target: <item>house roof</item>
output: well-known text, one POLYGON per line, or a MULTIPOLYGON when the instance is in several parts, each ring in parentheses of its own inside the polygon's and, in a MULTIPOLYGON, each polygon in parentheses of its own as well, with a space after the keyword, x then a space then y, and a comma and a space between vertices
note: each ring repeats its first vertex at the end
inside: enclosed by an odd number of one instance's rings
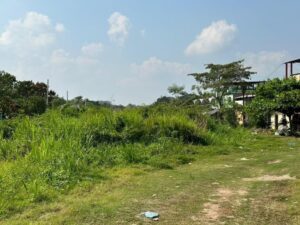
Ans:
POLYGON ((250 95, 246 95, 242 96, 243 95, 235 97, 234 99, 237 100, 250 99, 254 98, 256 96, 252 94, 248 94, 250 95))
POLYGON ((300 63, 300 57, 299 59, 295 59, 284 63, 284 64, 295 63, 300 63))
POLYGON ((255 84, 265 83, 265 81, 235 81, 227 83, 228 85, 232 85, 245 86, 255 84))

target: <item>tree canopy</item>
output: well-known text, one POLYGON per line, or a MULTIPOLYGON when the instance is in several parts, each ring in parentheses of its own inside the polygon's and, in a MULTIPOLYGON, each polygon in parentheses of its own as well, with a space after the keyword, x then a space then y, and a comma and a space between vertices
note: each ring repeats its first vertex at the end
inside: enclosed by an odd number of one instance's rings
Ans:
MULTIPOLYGON (((291 121, 295 113, 300 113, 300 82, 293 78, 281 80, 277 78, 268 81, 264 84, 258 87, 255 92, 256 97, 247 108, 248 113, 253 117, 255 123, 258 123, 258 125, 262 125, 263 121, 266 121, 266 117, 271 113, 276 111, 284 114, 288 116, 291 125, 292 125, 291 121)), ((266 126, 268 125, 264 124, 266 126)), ((293 129, 293 127, 290 128, 293 129)))
POLYGON ((194 77, 198 84, 193 87, 197 90, 200 94, 202 89, 205 92, 211 92, 214 96, 218 107, 222 109, 224 102, 224 97, 233 83, 237 82, 241 82, 249 80, 252 74, 256 73, 251 71, 251 67, 245 67, 243 64, 244 60, 240 60, 226 64, 206 64, 206 72, 200 73, 193 73, 189 75, 194 77))
POLYGON ((174 84, 169 87, 168 88, 168 92, 176 97, 183 96, 188 94, 185 90, 184 92, 185 87, 183 86, 179 86, 175 84, 174 84))
MULTIPOLYGON (((46 109, 47 85, 41 82, 34 83, 33 81, 18 81, 15 76, 3 71, 0 71, 0 112, 2 116, 9 117, 15 116, 19 114, 24 114, 28 115, 39 114, 43 113, 46 109)), ((48 94, 49 103, 51 104, 54 99, 58 98, 54 91, 50 90, 48 94)))

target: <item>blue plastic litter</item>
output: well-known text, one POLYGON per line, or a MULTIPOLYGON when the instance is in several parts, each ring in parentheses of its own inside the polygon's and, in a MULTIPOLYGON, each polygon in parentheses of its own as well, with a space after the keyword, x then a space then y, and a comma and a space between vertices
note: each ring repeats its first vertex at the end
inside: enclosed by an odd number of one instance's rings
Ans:
POLYGON ((148 211, 144 213, 145 217, 150 219, 154 219, 159 217, 159 214, 155 212, 148 211))

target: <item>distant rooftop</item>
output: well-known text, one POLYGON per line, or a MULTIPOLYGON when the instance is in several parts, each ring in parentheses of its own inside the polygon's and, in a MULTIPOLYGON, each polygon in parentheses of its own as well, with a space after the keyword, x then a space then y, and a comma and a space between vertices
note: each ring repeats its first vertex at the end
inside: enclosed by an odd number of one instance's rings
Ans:
POLYGON ((300 74, 300 73, 295 73, 293 74, 289 75, 291 76, 299 76, 300 74))
POLYGON ((299 73, 294 73, 293 69, 293 65, 296 63, 300 63, 300 58, 296 59, 283 63, 285 64, 285 76, 286 80, 289 76, 294 76, 298 74, 299 73), (290 66, 290 70, 289 68, 290 66))
POLYGON ((295 63, 300 63, 300 58, 298 59, 292 60, 284 63, 284 64, 295 63))
POLYGON ((227 84, 240 85, 247 85, 256 84, 265 83, 265 81, 234 81, 227 84))

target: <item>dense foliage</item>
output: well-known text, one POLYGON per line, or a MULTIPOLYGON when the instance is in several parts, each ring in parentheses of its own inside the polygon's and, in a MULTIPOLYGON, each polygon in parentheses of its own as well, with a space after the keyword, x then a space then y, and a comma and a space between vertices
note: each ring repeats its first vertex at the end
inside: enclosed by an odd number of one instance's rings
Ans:
POLYGON ((207 64, 205 68, 208 71, 201 73, 193 73, 188 75, 195 78, 197 84, 192 86, 192 93, 186 92, 184 86, 179 86, 174 84, 168 88, 169 93, 175 97, 171 98, 163 97, 157 100, 157 103, 162 102, 168 103, 171 102, 175 105, 200 105, 208 111, 210 115, 211 115, 223 122, 226 122, 235 127, 238 125, 237 114, 243 112, 243 107, 236 104, 233 100, 228 98, 232 89, 240 90, 241 95, 245 94, 247 82, 250 79, 251 75, 256 73, 251 71, 251 67, 245 67, 242 60, 237 61, 225 64, 207 64))
MULTIPOLYGON (((300 82, 293 78, 281 80, 277 78, 276 79, 270 80, 265 83, 257 88, 255 92, 256 97, 247 108, 247 111, 249 114, 253 124, 262 127, 268 127, 267 121, 271 113, 277 111, 282 113, 288 116, 290 122, 292 121, 294 114, 300 112, 300 82)), ((290 128, 293 130, 293 127, 290 128)))
MULTIPOLYGON (((41 83, 39 82, 35 83, 31 81, 17 81, 16 77, 10 74, 0 70, 0 111, 1 117, 10 118, 20 114, 31 115, 40 114, 46 111, 47 84, 41 83)), ((49 105, 58 98, 55 92, 50 90, 48 93, 49 105)))
POLYGON ((217 143, 235 143, 247 133, 241 130, 234 130, 203 116, 202 111, 197 108, 179 107, 168 107, 164 105, 159 105, 152 107, 135 107, 122 109, 101 108, 96 109, 90 108, 79 112, 74 108, 75 113, 71 113, 72 107, 67 113, 59 110, 50 110, 38 117, 18 117, 11 120, 1 121, 0 126, 0 209, 0 216, 8 215, 22 209, 33 202, 46 201, 53 199, 57 194, 68 190, 78 183, 94 180, 101 179, 103 175, 102 170, 106 168, 131 164, 142 164, 156 168, 171 168, 175 165, 191 162, 200 150, 199 146, 211 145, 217 143))
POLYGON ((206 66, 207 72, 199 73, 195 73, 189 74, 194 77, 198 84, 194 86, 194 89, 200 90, 204 90, 212 92, 215 99, 219 108, 222 108, 224 104, 224 97, 232 85, 237 82, 243 82, 249 80, 251 76, 255 72, 250 71, 252 67, 245 67, 243 64, 243 60, 238 61, 225 64, 207 64, 206 66))

